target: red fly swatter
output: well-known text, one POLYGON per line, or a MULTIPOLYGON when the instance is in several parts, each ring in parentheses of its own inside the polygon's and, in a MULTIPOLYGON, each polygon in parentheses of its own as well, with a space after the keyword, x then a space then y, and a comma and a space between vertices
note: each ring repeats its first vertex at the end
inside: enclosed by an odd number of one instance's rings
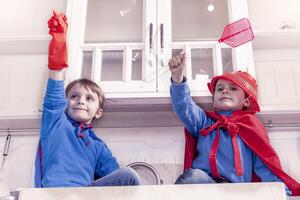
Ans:
POLYGON ((221 43, 222 42, 223 42, 232 47, 237 47, 254 39, 254 35, 249 21, 247 18, 243 18, 239 20, 229 24, 225 26, 222 36, 218 41, 221 43))

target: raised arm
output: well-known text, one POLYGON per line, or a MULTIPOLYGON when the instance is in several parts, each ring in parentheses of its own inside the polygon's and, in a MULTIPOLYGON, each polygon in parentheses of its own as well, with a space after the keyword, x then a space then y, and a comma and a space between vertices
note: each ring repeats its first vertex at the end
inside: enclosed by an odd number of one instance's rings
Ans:
POLYGON ((48 20, 49 33, 52 37, 49 46, 48 58, 49 78, 53 79, 54 80, 64 80, 64 71, 63 69, 68 67, 68 59, 67 38, 67 33, 68 27, 66 15, 53 11, 53 16, 48 20))
POLYGON ((48 57, 49 79, 47 85, 43 106, 42 125, 42 129, 41 133, 47 136, 49 133, 48 128, 52 126, 57 120, 63 116, 67 107, 67 102, 64 90, 64 68, 68 68, 68 63, 67 56, 68 58, 67 43, 67 24, 65 15, 53 11, 53 16, 48 20, 49 33, 52 37, 49 46, 48 57))
POLYGON ((184 125, 189 131, 192 134, 197 138, 199 134, 198 132, 200 128, 202 128, 207 118, 204 111, 193 101, 190 95, 190 92, 188 87, 186 78, 183 75, 183 71, 186 66, 186 56, 184 52, 183 52, 169 60, 169 68, 172 75, 172 82, 170 90, 171 97, 173 109, 177 115, 184 125))

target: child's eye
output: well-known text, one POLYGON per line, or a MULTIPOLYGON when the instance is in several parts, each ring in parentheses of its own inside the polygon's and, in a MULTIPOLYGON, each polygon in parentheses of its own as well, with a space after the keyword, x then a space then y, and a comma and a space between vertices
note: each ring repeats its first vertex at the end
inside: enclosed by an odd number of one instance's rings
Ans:
POLYGON ((87 99, 87 101, 94 101, 94 98, 90 96, 88 96, 87 99))
POLYGON ((224 90, 223 89, 222 87, 218 87, 217 89, 216 87, 216 91, 220 92, 224 90))
POLYGON ((77 97, 77 95, 71 95, 70 98, 72 99, 76 99, 77 97))
POLYGON ((233 91, 238 90, 238 88, 236 87, 231 87, 230 89, 233 91))

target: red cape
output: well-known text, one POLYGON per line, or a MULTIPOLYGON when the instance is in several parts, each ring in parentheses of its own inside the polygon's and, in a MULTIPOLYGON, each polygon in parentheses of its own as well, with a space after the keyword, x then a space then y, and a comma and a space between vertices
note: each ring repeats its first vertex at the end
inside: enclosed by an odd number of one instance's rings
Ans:
MULTIPOLYGON (((293 196, 300 196, 300 184, 286 173, 282 170, 279 158, 275 151, 271 145, 266 131, 263 125, 259 120, 253 113, 242 111, 235 111, 232 116, 228 117, 228 121, 235 123, 239 128, 239 132, 237 133, 240 137, 245 143, 264 163, 271 171, 283 181, 292 192, 293 196)), ((192 162, 195 158, 197 153, 196 152, 197 141, 185 128, 185 137, 186 141, 185 148, 184 169, 191 168, 192 162)), ((221 118, 217 113, 213 112, 206 112, 207 116, 217 121, 221 118)))

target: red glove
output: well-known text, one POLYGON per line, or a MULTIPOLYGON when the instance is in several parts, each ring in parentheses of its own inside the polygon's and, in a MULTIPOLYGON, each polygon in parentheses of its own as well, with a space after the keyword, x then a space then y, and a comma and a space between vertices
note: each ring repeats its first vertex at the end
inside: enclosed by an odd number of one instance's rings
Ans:
POLYGON ((49 33, 52 37, 52 38, 49 45, 48 60, 48 68, 52 70, 60 70, 68 67, 68 60, 67 39, 67 31, 68 27, 66 15, 58 13, 55 11, 53 11, 53 16, 48 20, 49 33))

